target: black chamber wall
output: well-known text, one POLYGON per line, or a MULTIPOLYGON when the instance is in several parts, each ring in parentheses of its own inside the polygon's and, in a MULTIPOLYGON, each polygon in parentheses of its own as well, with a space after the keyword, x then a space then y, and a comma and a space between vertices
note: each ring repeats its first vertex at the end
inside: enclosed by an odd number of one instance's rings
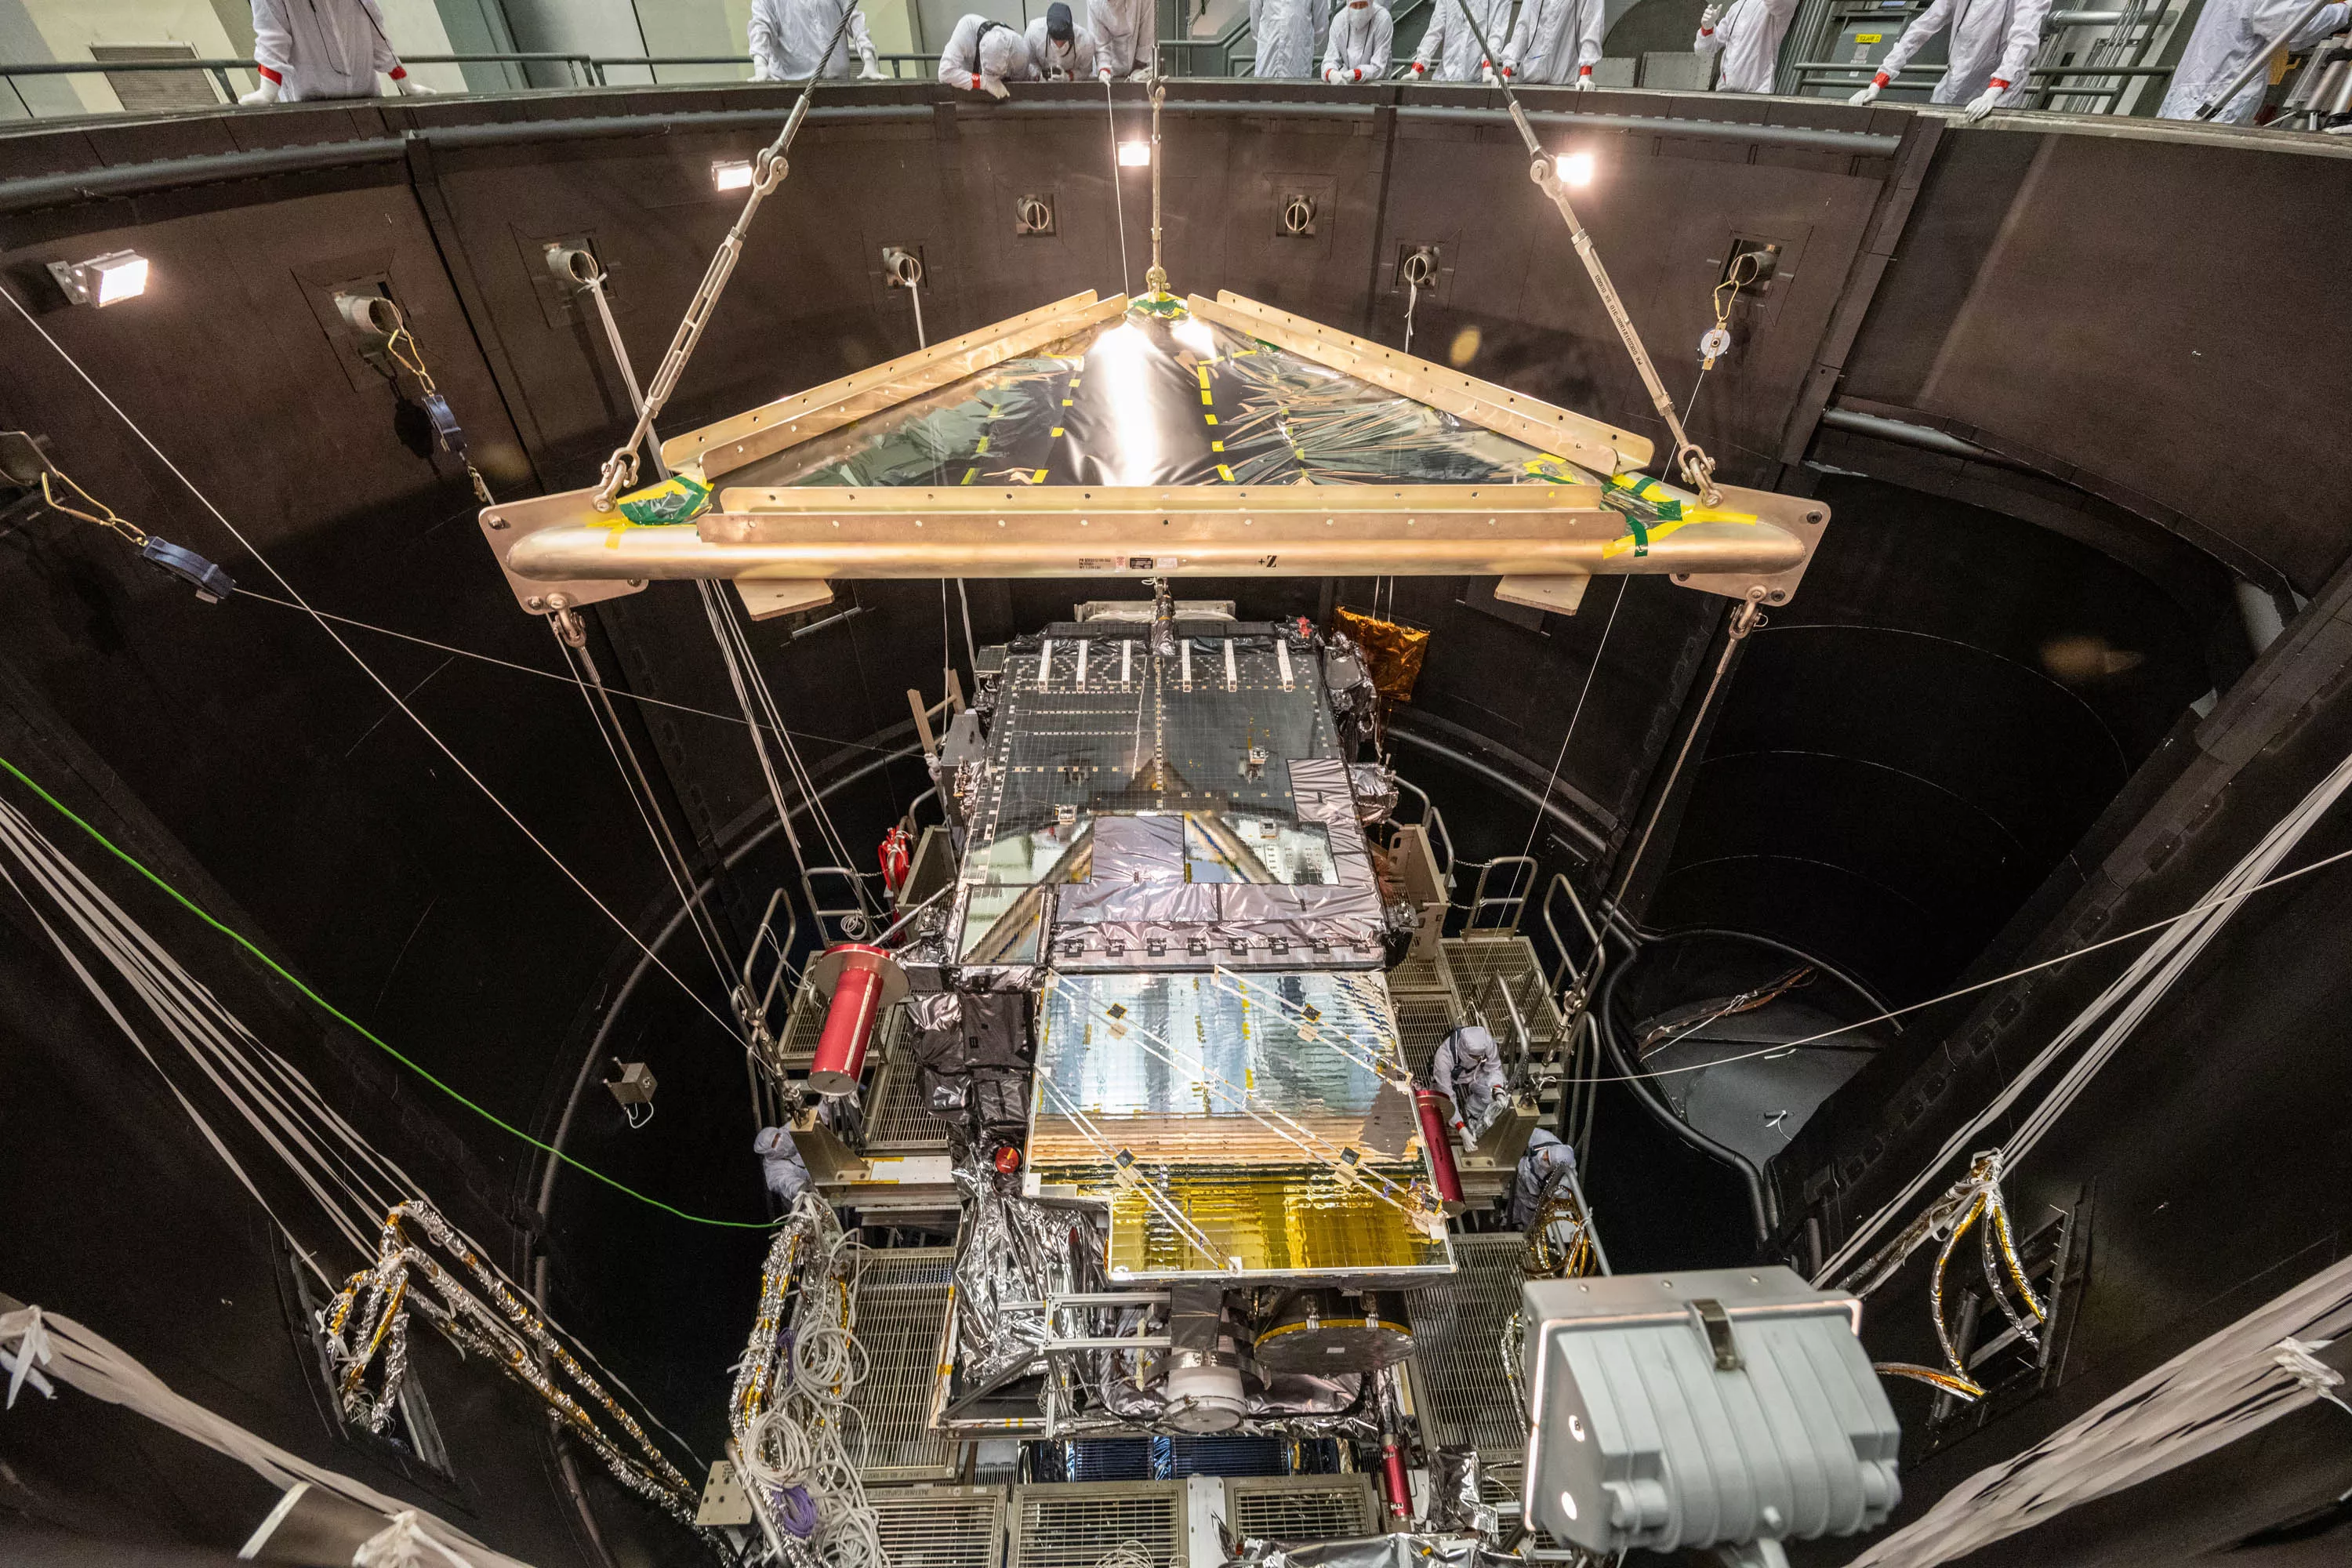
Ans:
MULTIPOLYGON (((698 132, 677 114, 781 102, 752 89, 553 103, 363 107, 30 132, 0 144, 0 167, 26 176, 268 145, 414 135, 396 161, 18 208, 0 216, 0 266, 10 289, 319 608, 551 671, 563 665, 493 574, 461 472, 403 443, 394 391, 359 359, 328 308, 336 285, 381 281, 397 296, 499 494, 583 482, 626 411, 593 326, 541 264, 549 240, 588 240, 612 270, 616 313, 641 372, 653 363, 734 209, 709 191, 710 161, 750 153, 763 132, 698 132), (104 312, 63 307, 42 265, 122 247, 151 258, 149 295, 104 312), (472 123, 585 109, 650 116, 647 134, 468 145, 472 123)), ((1601 176, 1579 202, 1680 399, 1727 244, 1748 237, 1782 245, 1782 277, 1742 318, 1743 346, 1712 374, 1694 425, 1736 480, 1805 486, 1813 417, 1843 371, 1876 409, 1944 425, 2061 471, 2126 542, 2187 540, 2232 570, 2311 591, 2341 550, 2320 511, 2311 412, 2341 405, 2345 370, 2324 239, 2286 222, 2342 183, 2340 163, 2273 153, 1925 129, 1902 111, 1772 106, 1769 120, 1897 139, 1861 150, 1641 129, 1591 138, 1601 176), (2194 192, 2237 257, 2263 256, 2276 318, 2242 321, 2208 240, 2181 236, 2126 305, 2097 242, 2140 207, 2137 190, 2194 192), (2144 326, 2149 311, 2283 368, 2262 422, 2216 430, 2214 369, 2184 388, 2144 326), (2224 460, 2276 474, 2274 503, 2254 516, 2227 504, 2224 460)), ((39 521, 0 539, 21 732, 58 742, 30 755, 152 814, 149 840, 323 994, 505 1119, 551 1135, 595 1021, 637 957, 605 915, 307 617, 249 595, 202 606, 99 535, 39 521)), ((1170 110, 1165 147, 1169 268, 1180 288, 1230 289, 1390 342, 1402 335, 1399 247, 1439 244, 1444 265, 1415 312, 1415 342, 1494 380, 1654 433, 1637 384, 1506 128, 1398 112, 1459 98, 1375 93, 1308 115, 1170 110), (1323 215, 1311 237, 1281 237, 1275 212, 1299 193, 1323 215)), ((1121 275, 1099 109, 983 111, 923 92, 848 95, 923 114, 811 125, 667 424, 678 429, 913 348, 911 312, 880 276, 883 244, 923 248, 931 331, 952 334, 1121 275), (1055 201, 1055 236, 1016 237, 1012 207, 1028 193, 1055 201)), ((1430 668, 1397 730, 1400 763, 1440 797, 1469 858, 1521 848, 1548 781, 1569 820, 1545 819, 1536 845, 1588 886, 1622 853, 1713 653, 1719 603, 1651 580, 1599 586, 1579 617, 1512 616, 1475 584, 1394 584, 1397 612, 1434 627, 1430 668)), ((275 1383, 253 1382, 249 1423, 389 1486, 298 1396, 294 1342, 258 1283, 276 1264, 233 1188, 170 1113, 88 1076, 144 1071, 87 1009, 30 984, 13 998, 12 1051, 60 1087, 3 1115, 115 1129, 114 1138, 11 1138, 9 1191, 101 1194, 117 1246, 92 1249, 64 1222, 23 1229, 3 1289, 60 1306, 202 1387, 268 1342, 275 1383), (171 1179, 123 1192, 118 1139, 170 1156, 171 1179), (176 1296, 158 1299, 140 1252, 164 1235, 177 1243, 176 1296)), ((541 1215, 533 1159, 272 993, 284 1045, 394 1150, 437 1149, 436 1194, 525 1269, 551 1249, 560 1311, 706 1451, 756 1268, 757 1238, 682 1226, 576 1181, 541 1215)), ((1927 490, 2027 512, 2042 501, 1957 463, 1891 495, 1843 494, 1819 575, 1751 651, 1693 785, 1691 832, 1738 830, 1734 742, 1866 672, 1888 708, 1928 719, 1948 695, 1948 667, 1902 664, 1858 624, 1893 611, 2016 654, 2025 636, 1932 570, 1972 552, 1975 515, 1916 501, 1927 490), (1814 616, 1834 652, 1785 659, 1814 616)), ((575 691, 443 651, 345 628, 354 648, 620 921, 650 931, 673 900, 575 691)), ((656 977, 615 1046, 661 1076, 663 1118, 631 1134, 593 1087, 570 1147, 627 1182, 701 1214, 756 1218, 739 1056, 678 989, 656 977)), ((856 617, 798 640, 764 626, 753 637, 816 770, 835 774, 905 742, 905 688, 937 686, 938 585, 918 583, 848 588, 856 617)), ((152 531, 219 557, 247 587, 288 595, 18 320, 0 314, 12 367, 0 408, 81 482, 152 531)), ((646 707, 632 724, 704 859, 742 842, 765 808, 742 730, 724 718, 646 707)), ((592 646, 635 692, 724 714, 731 703, 692 595, 668 585, 600 610, 592 646)), ((520 1395, 482 1384, 448 1426, 485 1537, 530 1556, 575 1551, 562 1509, 484 1458, 531 1425, 520 1395)), ((2210 595, 2132 613, 2107 636, 2147 642, 2153 704, 2199 685, 2183 647, 2210 643, 2210 595)), ((32 1509, 172 1539, 226 1530, 233 1502, 85 1498, 68 1487, 32 1509)), ((2051 581, 2145 598, 2012 518, 1984 526, 2011 542, 2017 598, 2051 581)), ((981 641, 1034 626, 1100 584, 972 584, 981 641)), ((1391 592, 1371 582, 1199 584, 1255 615, 1306 613, 1391 592)), ((2019 861, 1945 920, 1919 916, 1917 945, 1948 963, 2030 880, 2019 861)), ((1677 842, 1653 919, 1756 906, 1677 842)), ((844 799, 844 834, 861 853, 923 781, 901 764, 844 799)), ((1878 796, 1850 816, 1916 811, 1923 862, 1969 864, 1953 815, 1878 796)), ((771 839, 724 889, 738 939, 784 868, 771 839)), ((1996 794, 2015 779, 1982 747, 1941 783, 1996 794)), ((1768 917, 1835 931, 1841 900, 1820 892, 1768 917)), ((161 907, 154 929, 195 961, 228 962, 161 907)), ((1125 185, 1129 268, 1141 271, 1144 181, 1125 185)), ((1638 99, 1634 111, 1720 118, 1709 101, 1638 99)), ((2063 773, 2079 737, 2019 742, 2063 773)), ((1819 792, 1785 778, 1769 787, 1800 818, 1819 792)), ((46 960, 16 910, 28 974, 46 960)), ((664 955, 700 986, 690 947, 664 955)))

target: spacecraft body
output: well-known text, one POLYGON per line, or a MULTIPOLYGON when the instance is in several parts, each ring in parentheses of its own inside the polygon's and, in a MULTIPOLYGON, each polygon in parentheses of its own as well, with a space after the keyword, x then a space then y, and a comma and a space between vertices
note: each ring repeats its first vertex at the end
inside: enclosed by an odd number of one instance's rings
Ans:
POLYGON ((1410 918, 1386 901, 1364 822, 1395 796, 1378 765, 1354 762, 1370 683, 1354 649, 1300 626, 1180 614, 1164 594, 1150 619, 1114 614, 1050 626, 1000 650, 979 701, 950 730, 938 768, 963 847, 936 929, 905 951, 915 1010, 976 1036, 1026 1019, 1033 1071, 1017 1103, 974 1074, 927 1069, 930 1104, 972 1106, 961 1131, 973 1150, 1018 1150, 1017 1180, 996 1162, 971 1162, 958 1299, 936 1406, 945 1422, 997 1419, 1013 1386, 1060 1431, 1083 1430, 1091 1418, 1198 1432, 1363 1408, 1367 1376, 1410 1349, 1395 1290, 1453 1271, 1443 1214, 1418 1136, 1382 969, 1410 918), (1158 1348, 1119 1351, 1122 1335, 1158 1348))

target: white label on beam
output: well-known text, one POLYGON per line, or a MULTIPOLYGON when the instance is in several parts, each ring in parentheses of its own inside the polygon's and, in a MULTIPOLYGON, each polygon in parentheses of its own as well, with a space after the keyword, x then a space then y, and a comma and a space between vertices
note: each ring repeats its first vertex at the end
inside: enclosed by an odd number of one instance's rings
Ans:
POLYGON ((1038 689, 1043 689, 1049 685, 1054 646, 1053 639, 1043 639, 1041 648, 1036 682, 1038 689))
POLYGON ((1181 682, 1182 689, 1189 691, 1192 688, 1192 673, 1191 639, 1187 637, 1180 641, 1181 665, 1181 682))
POLYGON ((1280 684, 1283 690, 1288 691, 1294 689, 1294 680, 1292 666, 1287 648, 1287 634, 1276 634, 1275 644, 1278 662, 1280 684))
POLYGON ((1090 639, 1079 639, 1076 645, 1077 650, 1076 668, 1076 683, 1082 690, 1087 680, 1090 639))
POLYGON ((1237 689, 1237 675, 1235 652, 1233 639, 1225 638, 1223 645, 1226 690, 1231 691, 1237 689))
POLYGON ((1120 682, 1123 688, 1130 683, 1131 674, 1131 656, 1134 644, 1131 640, 1122 640, 1120 644, 1121 652, 1120 660, 1120 682))

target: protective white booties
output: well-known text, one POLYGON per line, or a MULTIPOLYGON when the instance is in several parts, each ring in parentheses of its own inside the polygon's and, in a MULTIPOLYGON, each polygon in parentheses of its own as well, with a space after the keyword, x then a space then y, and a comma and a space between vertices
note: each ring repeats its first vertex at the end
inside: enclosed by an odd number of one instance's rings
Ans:
POLYGON ((264 77, 254 90, 240 96, 238 103, 244 106, 257 106, 273 104, 279 101, 281 88, 279 82, 272 79, 264 77))

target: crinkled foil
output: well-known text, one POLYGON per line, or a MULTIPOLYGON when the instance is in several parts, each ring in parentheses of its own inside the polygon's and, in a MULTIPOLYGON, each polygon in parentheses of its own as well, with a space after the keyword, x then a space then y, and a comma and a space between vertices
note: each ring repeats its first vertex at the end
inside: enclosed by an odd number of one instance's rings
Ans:
POLYGON ((1468 1447, 1442 1447, 1430 1456, 1430 1496, 1431 1521, 1440 1527, 1494 1540, 1501 1533, 1501 1520, 1498 1511, 1482 1495, 1480 1458, 1476 1448, 1468 1447))
POLYGON ((1453 1534, 1401 1532, 1295 1545, 1254 1539, 1244 1542, 1241 1552, 1233 1562, 1249 1568, 1497 1568, 1506 1563, 1519 1568, 1521 1558, 1494 1552, 1476 1537, 1453 1534))
POLYGON ((976 1162, 955 1170, 954 1179, 963 1200, 966 1222, 954 1277, 958 1363, 965 1388, 981 1388, 1019 1373, 1038 1358, 1043 1342, 1052 1336, 1042 1304, 1049 1295, 1098 1288, 1100 1242, 1082 1212, 1010 1195, 994 1170, 976 1162))
POLYGON ((1431 632, 1343 606, 1334 609, 1334 626, 1360 646, 1377 690, 1385 704, 1410 703, 1423 662, 1431 632))

